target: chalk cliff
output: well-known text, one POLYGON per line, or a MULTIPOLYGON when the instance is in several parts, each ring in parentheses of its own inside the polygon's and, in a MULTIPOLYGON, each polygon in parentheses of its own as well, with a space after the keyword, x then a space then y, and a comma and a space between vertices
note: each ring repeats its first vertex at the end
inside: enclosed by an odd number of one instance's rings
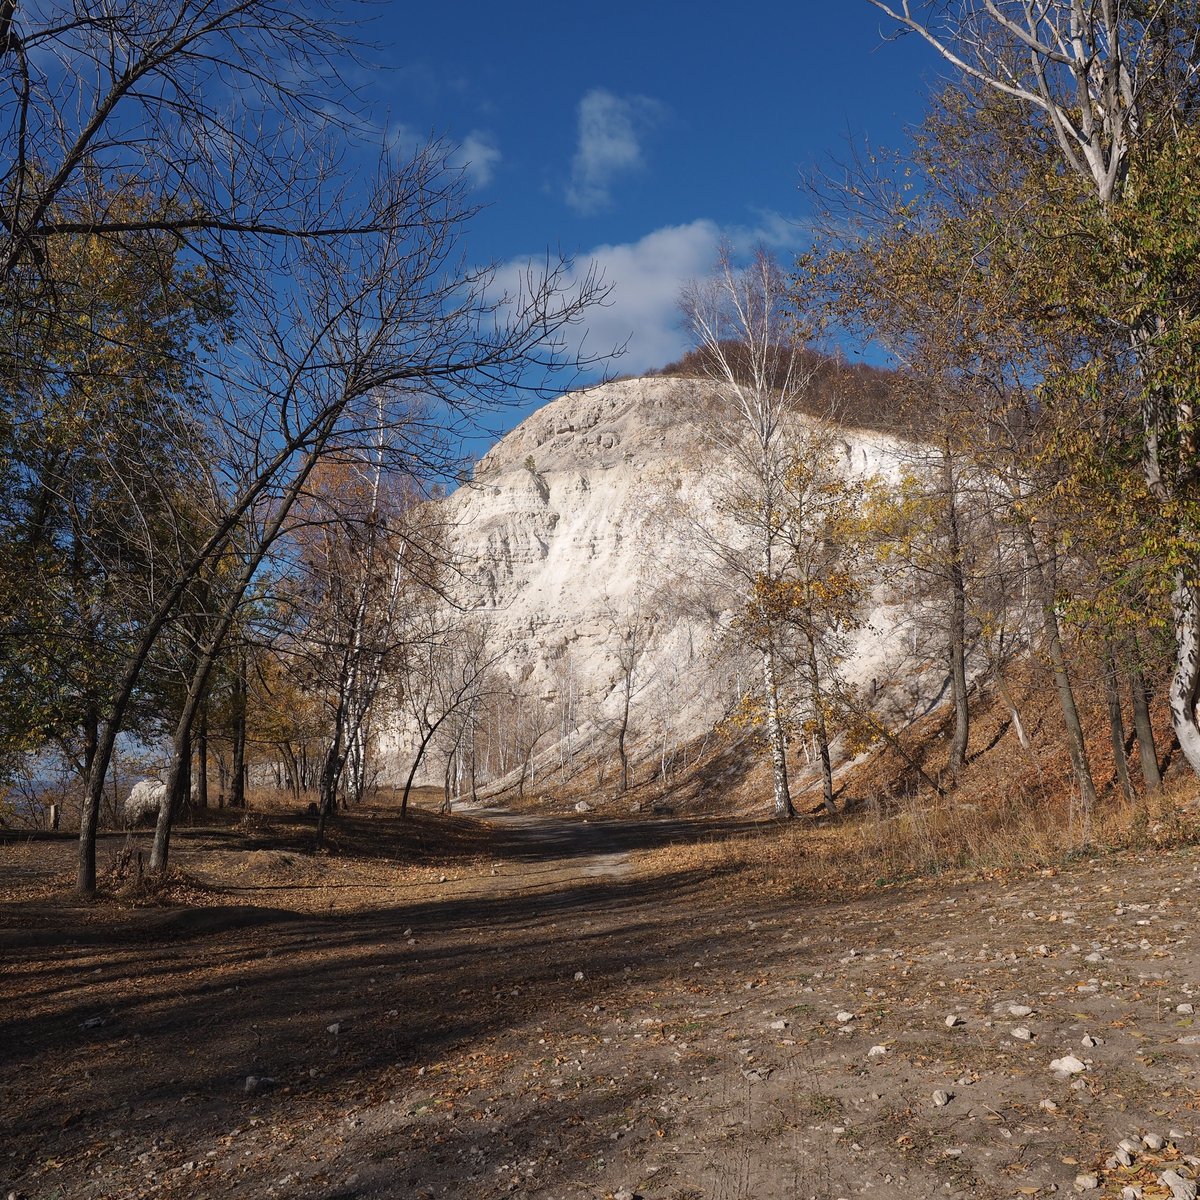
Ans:
MULTIPOLYGON (((620 381, 566 394, 535 412, 502 439, 478 464, 473 481, 442 502, 463 571, 456 598, 483 625, 490 648, 505 651, 501 666, 526 701, 559 710, 539 750, 547 757, 562 730, 577 726, 576 746, 618 720, 629 654, 633 656, 631 731, 646 750, 702 733, 729 710, 741 689, 753 689, 757 676, 755 662, 719 636, 725 613, 719 592, 680 604, 692 575, 684 542, 662 518, 663 499, 673 492, 706 521, 714 508, 704 426, 713 419, 715 398, 700 381, 665 376, 620 381)), ((894 477, 905 457, 905 446, 885 434, 844 429, 834 441, 847 475, 894 477)), ((884 673, 896 622, 881 607, 855 639, 849 675, 867 681, 884 673)), ((423 776, 440 779, 441 768, 435 754, 423 776)))

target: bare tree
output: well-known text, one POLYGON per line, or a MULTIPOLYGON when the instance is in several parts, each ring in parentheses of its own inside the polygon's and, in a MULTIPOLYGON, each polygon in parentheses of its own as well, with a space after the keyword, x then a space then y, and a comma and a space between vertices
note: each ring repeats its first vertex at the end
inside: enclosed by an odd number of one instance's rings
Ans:
POLYGON ((401 798, 401 816, 406 816, 411 791, 428 749, 444 728, 450 735, 444 748, 448 757, 456 751, 464 733, 463 724, 492 690, 492 674, 505 652, 488 649, 483 634, 463 619, 456 622, 441 609, 432 593, 418 618, 403 656, 401 688, 403 695, 402 711, 417 739, 401 798))
POLYGON ((605 596, 604 607, 607 635, 605 643, 617 667, 616 683, 611 694, 616 695, 616 711, 605 723, 612 727, 620 769, 619 791, 622 795, 629 790, 631 780, 629 742, 632 730, 633 704, 636 696, 650 681, 645 676, 643 658, 647 641, 652 632, 652 605, 644 602, 641 588, 623 604, 605 596))
POLYGON ((330 464, 298 507, 296 527, 289 534, 298 544, 300 573, 292 599, 301 622, 288 649, 293 669, 300 670, 324 706, 326 746, 319 781, 319 839, 336 808, 339 794, 347 790, 360 800, 365 782, 371 716, 389 668, 411 633, 404 616, 415 592, 435 587, 439 554, 423 526, 422 513, 428 510, 410 482, 384 478, 381 441, 371 462, 356 456, 330 464))
POLYGON ((786 560, 786 478, 790 462, 789 437, 813 369, 801 353, 805 342, 789 301, 788 279, 767 251, 759 249, 748 267, 738 269, 727 246, 712 278, 687 285, 680 299, 685 325, 702 358, 703 367, 724 408, 712 426, 704 452, 712 458, 711 474, 723 476, 718 492, 726 534, 696 526, 711 556, 742 581, 742 599, 753 618, 749 625, 761 669, 761 699, 773 776, 774 810, 778 818, 794 816, 787 769, 787 722, 783 692, 780 624, 761 601, 760 580, 777 580, 786 560))

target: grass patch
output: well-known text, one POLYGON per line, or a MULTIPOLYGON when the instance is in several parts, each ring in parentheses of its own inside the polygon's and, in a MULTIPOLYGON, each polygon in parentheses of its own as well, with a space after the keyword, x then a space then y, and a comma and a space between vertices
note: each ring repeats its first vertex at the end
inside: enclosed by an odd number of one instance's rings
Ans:
POLYGON ((1066 803, 1047 803, 1043 797, 1006 797, 976 804, 925 794, 890 804, 870 804, 836 818, 804 817, 788 822, 765 822, 750 831, 649 850, 639 857, 649 874, 691 871, 732 878, 735 885, 793 894, 858 892, 957 873, 988 876, 1056 869, 1076 859, 1129 851, 1160 851, 1200 842, 1200 810, 1195 783, 1189 781, 1136 804, 1110 802, 1092 818, 1092 836, 1084 843, 1066 803))

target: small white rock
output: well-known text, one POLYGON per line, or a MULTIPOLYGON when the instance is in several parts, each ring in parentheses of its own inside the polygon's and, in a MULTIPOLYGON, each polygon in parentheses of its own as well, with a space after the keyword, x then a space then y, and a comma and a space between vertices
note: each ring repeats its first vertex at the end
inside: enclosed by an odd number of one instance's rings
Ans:
POLYGON ((841 1024, 847 1023, 853 1020, 855 1016, 854 1013, 847 1011, 839 1011, 836 1015, 836 1020, 841 1024))
POLYGON ((933 1093, 932 1100, 935 1107, 944 1107, 948 1105, 952 1097, 949 1093, 944 1090, 938 1089, 933 1093))
POLYGON ((951 1028, 965 1024, 964 1018, 957 1014, 950 1014, 945 1019, 945 1023, 946 1027, 951 1028))
POLYGON ((1024 1041, 1032 1041, 1034 1034, 1026 1027, 1018 1026, 1011 1030, 1011 1035, 1014 1039, 1024 1041))
POLYGON ((1118 1144, 1118 1149, 1122 1150, 1129 1154, 1134 1155, 1138 1154, 1142 1149, 1142 1144, 1138 1141, 1128 1138, 1124 1138, 1118 1144))
POLYGON ((1009 1015, 1018 1018, 1027 1017, 1033 1013, 1032 1007, 1026 1005, 1016 1004, 1010 1004, 1008 1008, 1009 1015))
POLYGON ((581 971, 576 971, 574 975, 574 981, 579 982, 584 980, 586 975, 581 971))
POLYGON ((1053 1113, 1058 1111, 1059 1107, 1052 1099, 1044 1099, 1040 1102, 1039 1106, 1042 1110, 1053 1113))
POLYGON ((1152 1152, 1156 1152, 1161 1151, 1164 1147, 1165 1141, 1161 1136, 1154 1133, 1148 1133, 1142 1136, 1142 1143, 1146 1149, 1152 1152))
POLYGON ((1102 1044, 1101 1040, 1089 1034, 1086 1034, 1081 1041, 1082 1046, 1086 1048, 1094 1048, 1102 1044))
POLYGON ((1100 1185, 1098 1176, 1093 1173, 1082 1173, 1077 1175, 1074 1184, 1075 1191, 1081 1193, 1097 1189, 1100 1185))
POLYGON ((1118 1149, 1114 1155, 1114 1159, 1116 1163, 1124 1167, 1128 1167, 1132 1166, 1134 1159, 1132 1154, 1128 1151, 1124 1149, 1118 1149))
POLYGON ((881 1045, 875 1045, 867 1053, 867 1057, 872 1058, 879 1058, 886 1055, 888 1051, 886 1046, 881 1045))
POLYGON ((1193 1003, 1182 1003, 1176 1006, 1176 1013, 1183 1015, 1193 1015, 1195 1011, 1193 1003))
POLYGON ((1172 1200, 1197 1200, 1197 1184, 1191 1180, 1184 1178, 1173 1170, 1165 1170, 1160 1176, 1160 1182, 1171 1190, 1172 1200))
POLYGON ((772 1030, 778 1031, 782 1031, 788 1028, 789 1022, 784 1019, 781 1019, 770 1022, 768 1027, 772 1030))
POLYGON ((1049 1065, 1051 1070, 1064 1075, 1073 1075, 1078 1074, 1086 1070, 1086 1065, 1074 1055, 1069 1054, 1061 1058, 1053 1060, 1049 1065))

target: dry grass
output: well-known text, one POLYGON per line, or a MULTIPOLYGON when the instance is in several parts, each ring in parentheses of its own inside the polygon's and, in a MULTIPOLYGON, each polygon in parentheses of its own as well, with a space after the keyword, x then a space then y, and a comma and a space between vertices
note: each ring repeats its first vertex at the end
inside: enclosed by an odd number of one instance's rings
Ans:
MULTIPOLYGON (((1088 754, 1101 799, 1088 819, 1080 812, 1055 693, 1042 672, 1028 664, 1009 678, 1033 746, 1020 746, 1011 727, 1008 710, 988 693, 975 697, 969 760, 953 787, 945 775, 949 714, 941 709, 904 730, 909 761, 884 746, 843 772, 838 779, 843 812, 833 819, 814 812, 788 823, 764 822, 755 833, 660 849, 642 857, 646 871, 689 869, 723 873, 731 887, 746 886, 783 895, 857 892, 901 882, 951 874, 975 877, 1051 869, 1079 855, 1167 848, 1200 841, 1200 781, 1180 763, 1165 705, 1154 706, 1157 745, 1168 752, 1168 782, 1163 794, 1126 803, 1117 784, 1102 689, 1081 687, 1079 700, 1088 736, 1088 754), (948 794, 938 797, 913 768, 914 758, 933 779, 942 775, 948 794)), ((766 813, 771 805, 768 768, 760 762, 740 780, 718 788, 721 801, 734 811, 766 813)), ((794 800, 804 812, 815 794, 799 790, 812 776, 801 775, 794 800)), ((1134 760, 1129 767, 1140 784, 1134 760)))
POLYGON ((1164 794, 1141 803, 1112 805, 1094 815, 1091 838, 1085 839, 1068 803, 1028 798, 981 804, 936 797, 928 793, 906 799, 885 810, 881 805, 835 819, 803 818, 787 823, 764 823, 757 832, 653 850, 639 857, 643 869, 652 874, 686 869, 724 875, 729 885, 794 894, 855 891, 942 875, 983 876, 1052 868, 1080 855, 1171 847, 1200 841, 1200 787, 1192 782, 1170 786, 1164 794))

